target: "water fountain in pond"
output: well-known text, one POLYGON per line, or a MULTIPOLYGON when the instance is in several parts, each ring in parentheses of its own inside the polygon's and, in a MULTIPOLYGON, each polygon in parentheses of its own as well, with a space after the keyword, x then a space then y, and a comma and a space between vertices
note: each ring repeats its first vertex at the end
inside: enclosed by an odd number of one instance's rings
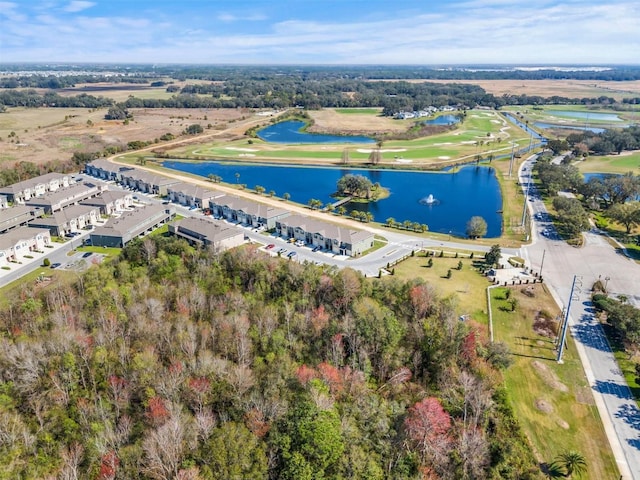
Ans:
POLYGON ((423 198, 418 202, 422 204, 430 206, 440 204, 439 200, 435 199, 433 195, 434 194, 430 194, 426 197, 423 198))

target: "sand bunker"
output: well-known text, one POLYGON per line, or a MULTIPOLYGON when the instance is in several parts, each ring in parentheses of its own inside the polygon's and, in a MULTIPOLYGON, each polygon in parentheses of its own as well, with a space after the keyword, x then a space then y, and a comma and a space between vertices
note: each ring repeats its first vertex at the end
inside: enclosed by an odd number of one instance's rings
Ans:
MULTIPOLYGON (((380 152, 383 153, 392 153, 403 152, 407 151, 406 149, 402 148, 400 149, 381 149, 380 152)), ((378 149, 357 149, 356 151, 359 153, 370 153, 378 149)))
POLYGON ((237 155, 240 157, 253 157, 257 156, 255 154, 251 154, 244 153, 242 154, 237 155))
POLYGON ((536 399, 534 403, 536 408, 542 412, 545 413, 549 413, 553 412, 553 406, 547 401, 543 399, 536 399))
POLYGON ((451 145, 454 143, 450 142, 444 142, 442 143, 434 143, 433 146, 438 146, 451 145))
POLYGON ((225 147, 226 150, 238 151, 245 152, 255 152, 259 151, 258 149, 248 148, 230 147, 225 147))
POLYGON ((410 159, 396 159, 395 161, 398 163, 412 163, 412 160, 410 159))
POLYGON ((446 156, 439 156, 438 159, 443 160, 448 160, 452 157, 446 156))
POLYGON ((565 421, 561 419, 557 419, 556 422, 558 425, 559 426, 564 429, 567 430, 570 428, 570 425, 565 421))
POLYGON ((536 360, 532 361, 532 365, 542 380, 550 387, 563 392, 568 392, 568 387, 559 380, 554 372, 550 370, 548 366, 536 360))

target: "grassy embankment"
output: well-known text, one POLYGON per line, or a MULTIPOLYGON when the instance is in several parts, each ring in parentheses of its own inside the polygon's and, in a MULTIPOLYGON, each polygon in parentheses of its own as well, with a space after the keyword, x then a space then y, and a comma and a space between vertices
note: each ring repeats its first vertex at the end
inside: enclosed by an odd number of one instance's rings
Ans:
MULTIPOLYGON (((539 461, 548 464, 561 452, 575 450, 587 457, 588 473, 581 478, 589 479, 618 478, 617 468, 602 426, 601 421, 572 338, 568 337, 568 345, 562 366, 555 362, 554 338, 542 335, 533 331, 533 323, 539 312, 546 310, 552 318, 560 313, 557 306, 542 284, 536 284, 533 288, 534 298, 520 292, 526 286, 512 287, 511 296, 517 298, 518 304, 515 312, 508 312, 504 287, 491 288, 494 337, 496 341, 505 342, 512 353, 514 362, 504 373, 504 381, 508 389, 510 401, 539 461)), ((421 256, 413 257, 395 266, 395 276, 401 279, 422 278, 436 287, 442 295, 456 295, 460 314, 468 314, 474 320, 488 326, 486 291, 489 282, 473 268, 472 261, 466 258, 441 257, 435 256, 432 267, 427 267, 428 258, 421 256), (461 271, 456 270, 459 261, 464 263, 461 271), (452 272, 451 278, 446 278, 449 268, 452 272)))

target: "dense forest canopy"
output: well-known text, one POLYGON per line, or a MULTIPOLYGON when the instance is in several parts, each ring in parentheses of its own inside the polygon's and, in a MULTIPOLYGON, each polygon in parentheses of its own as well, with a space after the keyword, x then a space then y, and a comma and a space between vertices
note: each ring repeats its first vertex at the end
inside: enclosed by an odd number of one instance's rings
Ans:
POLYGON ((158 236, 134 241, 115 260, 91 267, 79 281, 39 290, 28 286, 0 314, 0 432, 7 441, 0 442, 0 477, 8 478, 189 479, 421 479, 433 474, 442 479, 532 479, 542 477, 508 405, 498 368, 510 364, 504 345, 488 343, 480 327, 459 321, 455 298, 441 298, 432 285, 419 281, 365 279, 350 269, 337 270, 284 261, 245 247, 224 253, 192 249, 182 241, 158 236))

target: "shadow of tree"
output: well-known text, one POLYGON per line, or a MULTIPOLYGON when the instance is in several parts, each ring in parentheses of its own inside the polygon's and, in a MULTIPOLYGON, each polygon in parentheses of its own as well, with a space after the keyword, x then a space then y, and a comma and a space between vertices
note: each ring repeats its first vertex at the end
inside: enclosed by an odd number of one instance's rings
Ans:
POLYGON ((552 464, 542 463, 541 462, 540 467, 541 471, 545 474, 547 478, 564 478, 565 476, 564 471, 559 465, 554 462, 550 463, 552 464))
POLYGON ((628 444, 637 450, 640 450, 640 438, 636 439, 627 440, 628 444))
POLYGON ((584 315, 582 321, 576 325, 573 326, 571 331, 575 339, 585 345, 598 350, 606 352, 610 351, 609 346, 605 339, 604 334, 599 324, 588 315, 584 315), (586 318, 590 319, 585 321, 586 318))
POLYGON ((592 388, 599 393, 613 395, 618 398, 623 399, 632 400, 632 396, 630 391, 626 384, 620 384, 615 382, 609 381, 596 380, 596 384, 592 388))
MULTIPOLYGON (((624 404, 615 414, 616 417, 621 419, 635 429, 640 431, 640 410, 637 406, 630 404, 624 404)), ((637 442, 640 443, 640 440, 637 442)))

